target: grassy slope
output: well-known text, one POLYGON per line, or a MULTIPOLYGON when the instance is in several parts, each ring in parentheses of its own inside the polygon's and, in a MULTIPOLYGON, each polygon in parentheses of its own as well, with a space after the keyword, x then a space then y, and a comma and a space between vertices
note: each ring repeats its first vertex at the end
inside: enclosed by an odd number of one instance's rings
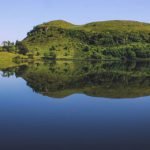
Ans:
MULTIPOLYGON (((108 48, 107 44, 103 45, 104 44, 90 44, 88 43, 86 38, 90 38, 90 36, 94 39, 93 35, 98 34, 104 34, 104 36, 108 36, 106 35, 112 36, 115 38, 114 36, 125 36, 122 38, 126 38, 129 34, 133 34, 136 33, 139 37, 148 40, 145 42, 138 42, 138 38, 136 42, 129 42, 128 46, 133 45, 135 45, 141 43, 143 48, 143 45, 147 44, 149 49, 150 37, 150 24, 132 21, 113 21, 95 22, 83 25, 74 25, 70 23, 64 21, 58 20, 59 21, 54 21, 46 23, 40 25, 35 27, 31 32, 29 32, 27 37, 23 41, 27 46, 30 50, 37 51, 39 51, 42 56, 45 53, 49 54, 51 50, 49 50, 50 48, 54 46, 55 48, 55 53, 58 59, 59 58, 69 58, 67 59, 76 58, 85 58, 91 56, 94 52, 97 55, 101 54, 104 50, 104 49, 108 49, 108 48), (90 49, 90 51, 85 53, 83 52, 83 48, 88 45, 90 49)), ((115 44, 108 46, 110 47, 124 49, 127 45, 128 40, 125 44, 115 44)))
POLYGON ((131 32, 136 31, 149 31, 150 33, 150 24, 146 23, 139 22, 135 21, 123 21, 118 20, 114 21, 109 21, 99 22, 95 22, 84 25, 81 27, 83 30, 90 31, 101 32, 106 30, 107 31, 116 31, 120 30, 121 31, 125 31, 126 33, 126 31, 130 32, 133 31, 131 32))
POLYGON ((0 52, 0 69, 5 69, 11 67, 19 66, 27 63, 26 62, 22 62, 16 63, 18 62, 15 63, 13 59, 18 56, 22 59, 22 60, 28 58, 26 56, 18 54, 6 52, 0 52))
POLYGON ((83 30, 91 32, 96 32, 111 31, 109 30, 116 31, 129 31, 127 32, 134 31, 149 31, 150 33, 150 25, 149 23, 145 23, 134 21, 125 21, 117 20, 98 22, 94 22, 83 25, 74 25, 68 22, 61 20, 55 20, 57 21, 53 21, 46 23, 42 24, 36 27, 40 28, 57 27, 63 28, 66 29, 83 30))
POLYGON ((17 65, 12 61, 13 59, 13 58, 17 56, 16 54, 4 52, 0 52, 0 69, 1 69, 14 66, 17 65))

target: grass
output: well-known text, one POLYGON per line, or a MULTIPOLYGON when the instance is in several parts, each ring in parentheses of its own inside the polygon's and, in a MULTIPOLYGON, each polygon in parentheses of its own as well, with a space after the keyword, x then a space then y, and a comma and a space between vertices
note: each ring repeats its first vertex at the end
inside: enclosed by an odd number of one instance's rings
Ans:
POLYGON ((118 30, 126 32, 126 31, 130 32, 133 31, 131 32, 135 31, 133 32, 138 31, 148 31, 149 33, 150 29, 150 24, 141 22, 133 21, 125 21, 117 20, 113 21, 113 20, 111 21, 95 22, 91 23, 81 26, 81 29, 88 31, 102 32, 103 31, 116 31, 118 30))
POLYGON ((113 30, 128 31, 126 30, 131 31, 140 31, 138 30, 145 31, 150 31, 150 24, 136 21, 119 20, 105 21, 98 22, 94 22, 83 25, 75 25, 71 23, 61 20, 57 20, 53 21, 39 25, 39 26, 36 27, 41 28, 57 27, 67 29, 82 30, 96 32, 101 32, 107 30, 107 31, 109 30, 113 30))
POLYGON ((11 67, 13 67, 28 63, 28 62, 33 61, 37 62, 41 59, 40 58, 36 56, 32 59, 28 59, 28 57, 26 56, 14 53, 4 52, 0 52, 0 69, 5 69, 11 67), (17 57, 19 57, 19 62, 15 62, 14 59, 17 57))
POLYGON ((17 54, 16 54, 5 52, 0 52, 0 69, 3 69, 4 68, 16 66, 16 63, 13 62, 13 58, 15 58, 15 57, 19 55, 17 54))

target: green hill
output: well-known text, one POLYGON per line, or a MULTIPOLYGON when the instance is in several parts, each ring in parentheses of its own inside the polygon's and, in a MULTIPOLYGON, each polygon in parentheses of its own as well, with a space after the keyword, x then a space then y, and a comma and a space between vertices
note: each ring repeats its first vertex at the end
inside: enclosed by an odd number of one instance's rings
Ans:
POLYGON ((44 56, 48 58, 52 58, 81 59, 146 59, 150 59, 150 24, 146 23, 139 22, 133 21, 113 21, 95 22, 83 25, 74 25, 68 22, 60 20, 56 20, 58 21, 53 21, 39 25, 33 28, 33 30, 28 33, 26 38, 22 42, 30 51, 36 55, 44 56))

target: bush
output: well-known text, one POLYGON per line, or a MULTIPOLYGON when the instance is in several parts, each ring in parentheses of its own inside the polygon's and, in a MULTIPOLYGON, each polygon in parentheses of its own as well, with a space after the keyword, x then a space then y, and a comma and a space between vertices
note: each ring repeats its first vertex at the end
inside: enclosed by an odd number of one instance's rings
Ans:
POLYGON ((48 53, 44 53, 44 58, 48 58, 49 57, 48 53))
POLYGON ((87 46, 85 46, 83 49, 84 52, 87 52, 91 49, 87 46))
POLYGON ((48 50, 53 51, 57 49, 53 46, 48 50))
POLYGON ((29 49, 21 42, 17 41, 16 44, 16 46, 18 50, 19 54, 21 54, 26 55, 29 51, 29 49))
POLYGON ((38 52, 37 51, 36 56, 40 56, 40 52, 38 52))
POLYGON ((133 50, 129 49, 127 49, 126 51, 127 55, 126 53, 126 58, 130 60, 136 59, 136 54, 133 50))
POLYGON ((29 59, 33 59, 34 58, 34 54, 30 53, 29 52, 28 57, 29 59))
POLYGON ((56 59, 56 54, 54 52, 50 52, 49 56, 50 56, 51 59, 56 59))

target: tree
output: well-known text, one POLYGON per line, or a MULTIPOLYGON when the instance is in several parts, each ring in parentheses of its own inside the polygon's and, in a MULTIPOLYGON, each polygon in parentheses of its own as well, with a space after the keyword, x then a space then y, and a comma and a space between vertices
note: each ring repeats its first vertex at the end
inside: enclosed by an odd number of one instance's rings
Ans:
POLYGON ((12 52, 16 50, 15 44, 12 42, 8 41, 4 41, 3 43, 2 41, 2 46, 3 44, 2 49, 3 51, 12 52))
POLYGON ((29 51, 29 50, 22 42, 16 41, 16 46, 20 54, 26 55, 29 51))

